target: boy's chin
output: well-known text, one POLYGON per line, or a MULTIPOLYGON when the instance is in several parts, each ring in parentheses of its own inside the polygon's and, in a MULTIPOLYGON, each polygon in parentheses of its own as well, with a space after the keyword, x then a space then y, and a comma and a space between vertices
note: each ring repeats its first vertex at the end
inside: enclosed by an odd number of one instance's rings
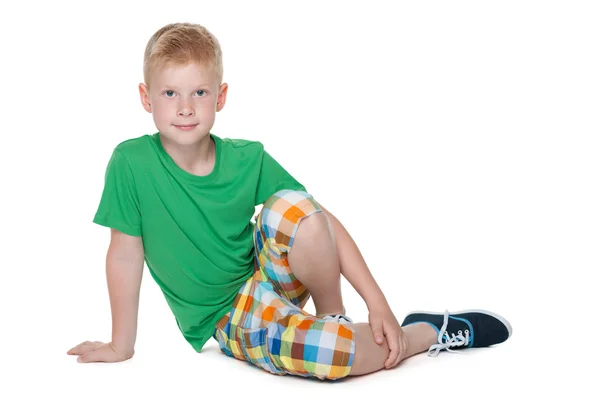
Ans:
POLYGON ((202 133, 195 131, 180 131, 176 132, 168 131, 165 132, 161 131, 161 135, 170 142, 175 143, 181 146, 188 146, 197 144, 201 142, 205 137, 209 135, 208 133, 202 133))

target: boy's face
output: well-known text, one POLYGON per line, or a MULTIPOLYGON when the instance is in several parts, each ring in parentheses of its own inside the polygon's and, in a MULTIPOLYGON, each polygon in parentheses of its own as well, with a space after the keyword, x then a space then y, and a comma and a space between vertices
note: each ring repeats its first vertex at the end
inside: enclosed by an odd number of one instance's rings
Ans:
POLYGON ((219 86, 215 73, 210 68, 194 63, 183 65, 167 65, 161 69, 154 71, 150 78, 149 87, 142 83, 138 86, 142 103, 147 112, 152 113, 156 127, 164 137, 181 145, 192 145, 197 143, 209 133, 213 126, 215 119, 215 113, 221 110, 225 104, 227 89, 226 82, 219 86))

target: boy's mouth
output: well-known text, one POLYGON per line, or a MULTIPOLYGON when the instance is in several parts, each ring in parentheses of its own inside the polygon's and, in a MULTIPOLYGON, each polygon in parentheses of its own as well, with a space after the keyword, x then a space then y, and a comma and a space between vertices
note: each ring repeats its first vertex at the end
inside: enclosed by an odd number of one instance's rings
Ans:
POLYGON ((179 129, 186 130, 190 130, 196 127, 199 124, 187 124, 183 125, 172 125, 179 129))

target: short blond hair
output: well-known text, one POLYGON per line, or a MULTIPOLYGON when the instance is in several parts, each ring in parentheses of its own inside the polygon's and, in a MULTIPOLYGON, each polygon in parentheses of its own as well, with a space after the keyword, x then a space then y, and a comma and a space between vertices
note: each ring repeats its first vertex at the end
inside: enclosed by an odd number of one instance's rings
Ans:
POLYGON ((144 55, 143 72, 145 82, 148 87, 152 72, 169 64, 182 65, 193 62, 212 68, 215 73, 219 84, 221 84, 223 73, 222 53, 220 45, 215 36, 202 25, 190 23, 172 23, 162 27, 152 35, 147 44, 144 55))

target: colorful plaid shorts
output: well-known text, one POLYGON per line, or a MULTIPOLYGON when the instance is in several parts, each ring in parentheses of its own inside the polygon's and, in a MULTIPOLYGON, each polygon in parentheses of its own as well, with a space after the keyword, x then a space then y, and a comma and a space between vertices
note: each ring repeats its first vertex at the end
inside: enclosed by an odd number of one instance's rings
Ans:
POLYGON ((255 260, 255 272, 241 287, 229 312, 218 322, 213 336, 218 342, 222 352, 234 358, 247 361, 271 373, 281 375, 286 374, 334 380, 347 376, 352 366, 355 348, 354 330, 351 326, 317 318, 302 309, 310 297, 308 290, 293 274, 288 263, 287 254, 291 248, 301 219, 322 210, 309 193, 282 189, 267 200, 256 220, 254 240, 255 260))

